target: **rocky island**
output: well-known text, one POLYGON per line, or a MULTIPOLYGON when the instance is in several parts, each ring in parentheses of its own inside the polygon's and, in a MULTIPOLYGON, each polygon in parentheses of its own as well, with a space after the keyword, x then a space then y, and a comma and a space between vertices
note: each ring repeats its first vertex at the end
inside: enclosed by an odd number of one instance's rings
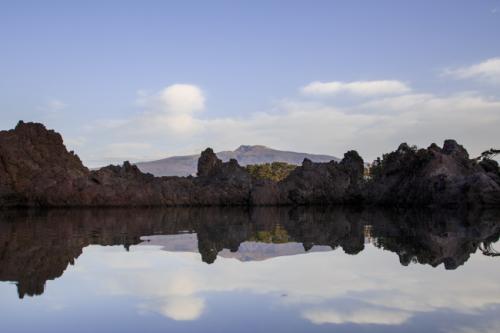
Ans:
POLYGON ((137 166, 125 161, 122 166, 107 166, 95 171, 87 169, 75 153, 66 151, 61 135, 39 123, 25 123, 20 121, 14 129, 0 132, 0 207, 32 207, 169 206, 257 206, 292 205, 333 205, 340 204, 426 207, 431 206, 500 206, 500 170, 497 162, 488 158, 470 158, 466 150, 454 140, 446 140, 441 148, 434 143, 425 149, 418 149, 403 143, 393 152, 384 155, 373 163, 367 175, 365 171, 365 163, 356 151, 346 152, 342 160, 318 163, 306 159, 283 180, 275 181, 254 177, 234 159, 223 163, 209 147, 199 157, 197 177, 157 177, 140 171, 137 166))

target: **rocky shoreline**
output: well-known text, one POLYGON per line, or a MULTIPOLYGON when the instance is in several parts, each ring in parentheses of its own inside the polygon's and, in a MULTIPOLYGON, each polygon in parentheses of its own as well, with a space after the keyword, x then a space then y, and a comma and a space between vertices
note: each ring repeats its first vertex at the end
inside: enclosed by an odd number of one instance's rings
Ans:
POLYGON ((95 171, 86 168, 77 155, 66 150, 61 135, 41 124, 20 122, 13 130, 0 131, 0 208, 19 207, 115 207, 138 206, 266 206, 289 205, 333 205, 340 204, 426 207, 471 206, 500 207, 500 170, 496 161, 489 159, 471 159, 465 149, 453 140, 446 140, 442 148, 433 143, 426 149, 417 149, 402 143, 396 151, 385 155, 373 163, 369 177, 365 173, 365 163, 356 151, 348 151, 340 162, 314 163, 306 159, 290 175, 280 182, 254 178, 235 160, 223 163, 210 148, 204 150, 198 162, 198 177, 155 177, 141 172, 136 166, 124 161, 122 166, 108 166, 95 171))

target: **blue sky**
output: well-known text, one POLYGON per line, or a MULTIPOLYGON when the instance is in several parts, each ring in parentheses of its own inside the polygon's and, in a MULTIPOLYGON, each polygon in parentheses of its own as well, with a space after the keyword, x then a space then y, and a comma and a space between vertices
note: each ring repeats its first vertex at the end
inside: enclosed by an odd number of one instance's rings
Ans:
POLYGON ((87 165, 96 166, 125 159, 140 160, 154 159, 173 154, 194 153, 208 145, 218 149, 233 149, 242 144, 264 144, 278 148, 341 155, 348 149, 357 149, 368 160, 395 148, 402 140, 424 146, 453 136, 475 154, 500 142, 500 1, 464 1, 92 1, 0 1, 0 129, 12 128, 19 119, 40 121, 62 133, 69 148, 77 151, 87 165))

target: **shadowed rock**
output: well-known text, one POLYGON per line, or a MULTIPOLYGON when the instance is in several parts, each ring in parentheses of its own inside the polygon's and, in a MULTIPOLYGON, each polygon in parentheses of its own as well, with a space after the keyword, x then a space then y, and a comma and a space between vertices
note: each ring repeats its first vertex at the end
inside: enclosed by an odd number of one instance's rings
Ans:
POLYGON ((203 151, 198 163, 198 177, 155 177, 141 172, 137 167, 126 162, 121 166, 108 166, 95 171, 89 171, 75 154, 67 151, 59 134, 39 124, 19 122, 14 130, 0 132, 0 207, 138 206, 273 205, 303 205, 368 204, 397 206, 500 205, 500 173, 497 162, 485 159, 481 161, 469 158, 467 151, 453 140, 446 140, 442 149, 433 143, 428 149, 416 149, 402 143, 395 152, 387 154, 373 165, 371 179, 364 179, 364 162, 356 151, 348 151, 340 162, 315 163, 307 159, 286 178, 278 182, 253 178, 234 158, 223 163, 210 148, 203 151))
POLYGON ((467 151, 453 140, 446 140, 441 150, 435 143, 426 149, 419 149, 410 147, 406 144, 401 144, 397 150, 383 156, 383 159, 376 161, 372 169, 372 180, 366 185, 366 190, 363 194, 367 202, 378 204, 397 206, 460 206, 467 205, 500 206, 500 172, 495 161, 485 160, 479 163, 476 159, 470 159, 467 151))
POLYGON ((363 180, 363 173, 364 165, 363 161, 356 152, 352 151, 345 154, 344 158, 339 162, 332 161, 327 163, 314 163, 309 160, 305 159, 301 167, 299 167, 292 171, 290 175, 278 184, 281 197, 279 202, 290 204, 327 204, 360 203, 354 202, 360 192, 360 185, 363 180))
POLYGON ((222 165, 222 161, 218 159, 216 155, 211 148, 208 148, 202 152, 200 157, 198 161, 198 168, 197 175, 201 177, 207 177, 213 175, 222 165))

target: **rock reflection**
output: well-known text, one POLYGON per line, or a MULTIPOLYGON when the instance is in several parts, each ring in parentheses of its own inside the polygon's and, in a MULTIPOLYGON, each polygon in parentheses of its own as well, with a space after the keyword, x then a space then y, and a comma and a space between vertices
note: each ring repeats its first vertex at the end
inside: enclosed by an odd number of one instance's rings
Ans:
MULTIPOLYGON (((495 211, 454 212, 448 211, 408 211, 358 210, 325 208, 259 208, 248 210, 233 208, 171 208, 167 209, 131 209, 20 211, 5 211, 0 214, 0 280, 16 282, 19 297, 43 294, 46 281, 60 277, 88 245, 122 245, 126 248, 145 242, 143 236, 158 235, 196 234, 197 248, 204 262, 212 264, 223 251, 237 252, 241 244, 250 242, 276 247, 275 251, 263 254, 252 253, 254 257, 260 259, 278 255, 289 254, 288 250, 281 253, 279 244, 301 243, 304 251, 309 251, 318 246, 328 246, 332 249, 341 248, 345 253, 353 255, 363 251, 366 241, 397 254, 402 265, 413 263, 428 264, 434 267, 443 264, 446 269, 455 269, 466 262, 471 254, 479 250, 486 255, 497 255, 491 245, 500 238, 500 214, 495 211)), ((251 255, 246 260, 253 260, 251 255)), ((259 251, 258 247, 252 251, 259 251)))

